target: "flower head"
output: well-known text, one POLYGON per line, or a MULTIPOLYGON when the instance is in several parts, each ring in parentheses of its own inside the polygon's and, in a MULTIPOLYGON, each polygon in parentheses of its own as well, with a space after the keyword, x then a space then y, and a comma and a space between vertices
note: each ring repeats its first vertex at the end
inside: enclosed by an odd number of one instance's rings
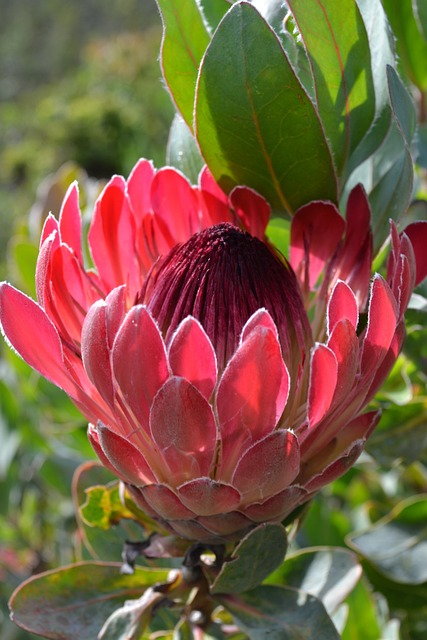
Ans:
POLYGON ((220 223, 193 235, 185 244, 175 246, 164 259, 155 265, 145 281, 139 300, 146 305, 159 324, 168 343, 180 322, 190 315, 200 320, 214 348, 219 367, 222 371, 236 350, 245 323, 253 313, 264 306, 268 310, 279 332, 283 354, 286 361, 297 365, 309 342, 310 329, 297 281, 293 272, 286 261, 264 242, 229 223, 220 223))
POLYGON ((399 235, 393 223, 387 281, 377 274, 371 283, 372 249, 368 202, 361 186, 351 193, 345 221, 332 203, 313 202, 298 210, 292 222, 289 263, 266 241, 265 230, 270 211, 264 199, 243 186, 225 197, 205 170, 197 187, 193 187, 173 168, 155 172, 150 163, 140 161, 128 181, 115 177, 98 200, 88 236, 95 270, 85 268, 81 246, 81 223, 75 186, 68 192, 58 221, 49 216, 43 232, 36 277, 38 305, 5 282, 0 287, 0 318, 5 336, 28 363, 67 392, 90 422, 89 438, 101 462, 122 480, 139 506, 168 529, 186 538, 214 542, 238 538, 259 522, 280 521, 355 462, 380 415, 365 408, 393 366, 404 339, 403 315, 414 287, 427 273, 423 247, 427 239, 427 223, 415 223, 399 235), (359 313, 367 308, 367 325, 360 328, 359 313))

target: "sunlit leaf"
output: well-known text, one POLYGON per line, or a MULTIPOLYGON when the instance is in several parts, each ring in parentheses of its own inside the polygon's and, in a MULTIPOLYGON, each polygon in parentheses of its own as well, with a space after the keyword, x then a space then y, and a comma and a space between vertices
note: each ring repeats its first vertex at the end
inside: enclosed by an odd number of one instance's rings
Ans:
POLYGON ((348 158, 370 127, 375 115, 375 94, 372 76, 370 51, 367 33, 359 10, 355 0, 342 0, 338 3, 334 0, 288 0, 288 4, 293 14, 309 55, 315 81, 317 106, 329 141, 330 141, 338 174, 340 175, 348 158))
POLYGON ((237 184, 246 184, 264 195, 275 209, 290 214, 301 205, 313 199, 324 199, 336 201, 336 182, 330 152, 314 107, 297 78, 275 34, 256 10, 248 3, 236 3, 227 13, 217 30, 208 48, 202 64, 197 88, 195 126, 198 142, 206 162, 222 188, 228 192, 237 184))
POLYGON ((380 640, 381 636, 381 630, 378 619, 378 614, 375 601, 373 594, 369 591, 365 580, 361 580, 347 598, 347 617, 345 625, 341 635, 342 640, 354 640, 357 638, 363 638, 363 640, 380 640))
POLYGON ((283 218, 271 218, 266 231, 267 236, 278 250, 285 256, 289 256, 290 230, 290 221, 283 218))
MULTIPOLYGON (((95 485, 109 485, 111 489, 117 490, 117 481, 110 472, 97 462, 83 464, 78 468, 74 477, 73 486, 75 509, 81 537, 90 557, 97 560, 120 560, 125 540, 139 541, 145 538, 145 530, 135 520, 121 519, 118 526, 110 527, 107 535, 105 529, 87 524, 81 517, 79 508, 87 499, 86 490, 95 485)), ((108 528, 109 518, 105 518, 102 508, 98 508, 98 521, 108 528)), ((111 514, 111 502, 110 504, 110 516, 111 514)))
MULTIPOLYGON (((10 465, 15 456, 21 440, 21 436, 19 432, 9 429, 5 419, 0 412, 0 440, 1 444, 0 455, 0 479, 3 480, 7 473, 10 465)), ((2 400, 2 391, 0 388, 0 400, 2 400)))
POLYGON ((169 134, 167 149, 166 160, 167 164, 171 165, 180 170, 193 184, 197 184, 198 176, 203 165, 204 164, 195 140, 188 126, 180 115, 176 114, 172 123, 169 134))
MULTIPOLYGON (((423 34, 420 29, 421 25, 421 20, 418 24, 413 11, 413 6, 415 3, 411 0, 382 0, 396 38, 397 51, 400 61, 405 73, 411 81, 423 91, 427 89, 427 42, 423 34)), ((420 4, 424 4, 422 0, 420 4)))
POLYGON ((368 37, 371 58, 372 76, 375 92, 375 104, 376 112, 378 115, 389 101, 387 78, 385 71, 387 66, 394 67, 396 63, 395 44, 395 39, 390 27, 390 25, 382 5, 381 0, 357 0, 357 4, 361 13, 368 37))
POLYGON ((387 65, 395 67, 395 50, 394 37, 380 0, 356 0, 363 19, 367 33, 371 57, 372 75, 375 93, 375 118, 369 130, 351 154, 344 169, 343 180, 344 182, 357 167, 376 151, 386 136, 390 126, 391 112, 389 104, 389 95, 387 77, 385 72, 387 65))
POLYGON ((111 486, 99 485, 91 487, 86 490, 86 501, 80 508, 80 512, 84 522, 90 526, 108 530, 122 519, 135 519, 134 514, 124 506, 120 498, 118 483, 115 483, 111 486))
POLYGON ((230 3, 226 0, 196 0, 206 25, 211 35, 214 32, 223 16, 227 12, 230 7, 230 3))
POLYGON ((164 30, 161 51, 161 60, 163 75, 175 103, 187 124, 192 127, 194 95, 199 65, 210 38, 196 0, 187 0, 183 3, 179 0, 157 0, 161 12, 164 30))

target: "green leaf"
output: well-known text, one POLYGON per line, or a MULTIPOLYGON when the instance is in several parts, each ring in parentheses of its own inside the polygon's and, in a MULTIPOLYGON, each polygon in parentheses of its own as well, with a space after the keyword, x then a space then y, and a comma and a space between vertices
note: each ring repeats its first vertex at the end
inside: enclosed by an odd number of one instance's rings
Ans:
POLYGON ((301 205, 315 199, 337 200, 335 175, 331 155, 315 108, 297 78, 275 34, 251 4, 239 2, 232 7, 220 24, 207 50, 201 66, 196 95, 195 118, 196 135, 203 156, 214 176, 226 193, 236 185, 245 184, 257 190, 278 210, 290 214, 301 205))
POLYGON ((200 171, 204 163, 196 142, 188 126, 180 115, 176 114, 173 120, 170 130, 167 148, 166 160, 167 164, 171 165, 180 170, 193 184, 197 184, 200 171))
POLYGON ((18 282, 26 293, 35 298, 36 296, 34 275, 35 271, 38 254, 38 246, 30 242, 21 236, 16 236, 11 240, 10 247, 10 254, 11 262, 10 269, 14 276, 15 282, 18 282))
POLYGON ((283 584, 300 589, 316 597, 322 601, 328 613, 332 614, 354 588, 361 576, 361 568, 355 555, 344 548, 320 547, 314 548, 305 549, 287 557, 284 563, 272 574, 267 579, 266 583, 279 585, 283 584))
POLYGON ((395 67, 396 61, 394 37, 382 4, 380 0, 357 0, 357 4, 361 13, 368 37, 371 57, 372 77, 375 91, 376 113, 380 114, 384 108, 389 102, 389 96, 387 78, 385 72, 387 66, 395 67))
POLYGON ((121 575, 119 563, 79 563, 56 570, 37 575, 23 583, 13 594, 10 603, 12 618, 17 625, 28 631, 53 640, 94 640, 106 619, 127 599, 141 596, 146 588, 166 579, 170 570, 136 568, 134 575, 121 575))
POLYGON ((161 62, 163 75, 174 102, 188 125, 192 128, 194 96, 199 65, 206 48, 209 43, 210 37, 196 0, 157 0, 162 17, 163 25, 163 36, 161 48, 161 62))
POLYGON ((414 397, 414 392, 411 381, 411 374, 414 374, 414 364, 401 353, 397 359, 388 377, 382 386, 377 396, 380 399, 385 398, 392 401, 393 404, 398 405, 402 407, 406 407, 410 404, 414 397))
POLYGON ((427 401, 425 397, 415 398, 409 403, 401 407, 394 405, 389 406, 383 416, 379 426, 367 443, 367 450, 379 463, 390 467, 398 461, 408 465, 416 461, 427 463, 427 431, 425 427, 427 410, 427 401))
POLYGON ((196 0, 210 34, 214 32, 222 18, 231 6, 227 0, 196 0))
POLYGON ((325 610, 321 602, 314 597, 299 590, 287 587, 278 587, 268 585, 258 587, 252 591, 238 596, 222 596, 220 599, 223 605, 233 616, 237 625, 246 632, 251 640, 302 640, 339 640, 339 636, 335 627, 325 610))
POLYGON ((290 221, 282 218, 271 218, 266 231, 267 236, 278 250, 285 256, 289 256, 290 232, 290 221))
POLYGON ((234 550, 229 561, 224 563, 218 576, 214 582, 211 589, 212 593, 237 593, 249 590, 260 584, 283 560, 287 547, 287 539, 285 530, 280 524, 264 524, 259 526, 244 537, 234 550))
POLYGON ((415 0, 415 2, 413 5, 415 18, 420 30, 423 35, 424 39, 427 40, 427 5, 425 0, 415 0))
POLYGON ((314 81, 312 71, 306 50, 303 44, 294 20, 285 4, 279 4, 275 0, 271 0, 271 4, 275 11, 261 11, 264 6, 263 2, 259 8, 263 16, 273 28, 280 41, 297 76, 312 101, 315 102, 315 96, 314 81))
POLYGON ((374 571, 369 571, 368 575, 387 597, 390 583, 392 589, 395 584, 400 591, 404 591, 406 596, 412 600, 412 606, 416 606, 416 602, 423 602, 427 595, 427 565, 425 561, 427 554, 427 496, 417 496, 403 501, 392 510, 390 514, 362 532, 350 535, 347 542, 355 551, 362 555, 374 571))
POLYGON ((427 43, 413 12, 413 0, 382 0, 384 8, 387 14, 396 38, 397 53, 405 73, 410 80, 422 91, 427 90, 427 43))
POLYGON ((349 157, 343 176, 344 183, 354 170, 377 150, 383 141, 389 130, 391 115, 389 93, 386 73, 385 72, 387 65, 395 67, 395 52, 394 37, 391 31, 390 26, 380 0, 356 0, 364 22, 368 37, 371 56, 372 76, 375 93, 375 118, 369 130, 349 157))
POLYGON ((418 151, 417 164, 426 170, 427 166, 427 123, 423 123, 419 126, 418 133, 418 151))
POLYGON ((118 482, 110 486, 106 486, 100 485, 92 487, 86 490, 87 501, 80 507, 80 512, 83 519, 86 524, 92 527, 96 527, 107 530, 124 518, 129 519, 135 519, 134 514, 124 506, 120 498, 118 482))
POLYGON ((353 186, 359 182, 363 184, 368 193, 372 212, 372 227, 375 244, 375 253, 389 234, 389 219, 399 220, 405 212, 408 206, 412 195, 414 170, 412 158, 409 149, 415 130, 415 120, 413 104, 405 88, 392 67, 387 67, 387 74, 393 118, 391 122, 387 136, 377 151, 354 171, 347 183, 345 191, 347 196, 353 186))
POLYGON ((374 599, 367 587, 364 580, 361 579, 347 599, 348 611, 346 623, 341 636, 342 640, 354 640, 358 638, 363 638, 363 640, 380 640, 382 637, 380 628, 374 599))
POLYGON ((387 65, 387 77, 393 114, 405 140, 408 146, 410 146, 415 134, 417 123, 415 108, 412 99, 395 70, 391 67, 387 65))
MULTIPOLYGON (((105 536, 105 529, 85 522, 82 518, 79 509, 76 514, 82 540, 91 558, 98 560, 120 559, 124 544, 126 540, 140 540, 146 537, 146 532, 135 520, 145 523, 147 519, 142 512, 135 513, 136 520, 121 519, 118 525, 111 528, 105 536)), ((112 474, 97 462, 83 464, 77 470, 73 481, 74 502, 76 506, 84 503, 86 499, 86 490, 95 485, 107 485, 112 489, 117 486, 117 481, 112 474)), ((97 521, 101 524, 108 524, 103 520, 102 509, 98 510, 98 517, 95 509, 93 515, 93 524, 97 521)), ((90 522, 92 516, 89 510, 86 514, 90 522)), ((129 511, 133 511, 130 505, 126 505, 129 511)), ((152 530, 150 526, 150 534, 152 530)))
POLYGON ((419 585, 409 585, 396 582, 387 577, 372 564, 370 562, 363 560, 364 573, 375 591, 381 593, 386 599, 391 610, 398 610, 419 611, 423 610, 427 613, 426 603, 427 601, 427 587, 426 583, 419 585))
POLYGON ((408 612, 406 619, 402 621, 401 630, 401 634, 398 639, 399 640, 403 638, 413 640, 425 640, 427 633, 427 604, 423 609, 408 612))
POLYGON ((369 42, 363 20, 355 0, 287 0, 296 22, 309 56, 314 77, 318 110, 333 152, 337 174, 341 175, 348 158, 369 129, 375 114, 375 95, 372 75, 369 42))
MULTIPOLYGON (((389 218, 399 220, 406 210, 411 198, 413 186, 413 162, 408 146, 402 132, 402 127, 396 113, 393 112, 393 116, 387 136, 377 151, 353 172, 345 187, 345 195, 347 196, 353 186, 359 182, 363 184, 369 196, 372 214, 372 224, 376 253, 389 233, 389 218)), ((406 133, 410 133, 409 118, 405 116, 404 124, 406 133)), ((398 106, 398 111, 403 104, 403 97, 398 106)), ((399 117, 404 117, 402 109, 399 113, 399 117)), ((393 90, 398 86, 394 85, 393 90)), ((341 203, 345 202, 345 197, 341 203)))
POLYGON ((353 187, 359 182, 363 182, 366 188, 372 183, 372 157, 378 150, 389 134, 392 123, 392 112, 391 108, 388 104, 379 115, 374 122, 366 135, 352 154, 345 168, 345 172, 343 175, 343 184, 345 183, 341 200, 341 208, 345 211, 348 196, 353 187))
POLYGON ((388 219, 399 220, 408 207, 412 195, 413 185, 413 161, 409 149, 409 145, 412 138, 406 140, 405 136, 415 132, 411 110, 407 111, 407 105, 412 104, 407 96, 406 91, 398 79, 393 69, 389 68, 390 88, 394 120, 387 138, 373 159, 373 178, 375 186, 369 196, 373 217, 373 231, 377 249, 388 233, 388 219))
POLYGON ((344 540, 346 535, 352 530, 348 515, 345 511, 334 508, 330 501, 325 499, 323 495, 318 495, 311 502, 304 519, 303 524, 303 532, 305 543, 310 546, 321 546, 325 545, 336 546, 344 546, 344 540))

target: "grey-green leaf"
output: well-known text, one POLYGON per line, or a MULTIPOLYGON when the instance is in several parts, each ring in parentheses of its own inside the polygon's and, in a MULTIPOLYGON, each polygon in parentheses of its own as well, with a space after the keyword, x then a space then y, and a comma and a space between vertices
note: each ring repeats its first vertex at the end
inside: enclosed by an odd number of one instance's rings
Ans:
POLYGON ((352 547, 367 559, 386 576, 393 581, 407 585, 420 585, 427 582, 427 499, 424 495, 404 501, 399 505, 387 516, 363 532, 350 536, 349 541, 352 547))
POLYGON ((166 159, 167 164, 171 165, 178 169, 189 179, 192 184, 197 184, 199 174, 204 163, 196 142, 188 126, 178 112, 173 120, 170 130, 167 148, 166 159))
POLYGON ((287 557, 285 562, 268 578, 266 582, 279 585, 284 584, 300 589, 320 599, 324 605, 329 614, 333 613, 353 589, 361 577, 361 567, 355 554, 343 548, 323 547, 305 549, 287 557))
POLYGON ((248 534, 234 550, 230 560, 225 562, 211 589, 213 593, 238 593, 252 589, 261 583, 283 560, 287 547, 287 538, 285 530, 280 524, 262 524, 248 534))
POLYGON ((52 640, 94 640, 107 618, 126 600, 143 594, 146 588, 160 581, 166 581, 169 571, 166 569, 136 569, 134 575, 121 575, 119 563, 80 563, 38 575, 23 583, 14 593, 10 602, 13 621, 26 630, 52 640))
POLYGON ((223 605, 232 615, 239 627, 246 632, 251 640, 325 640, 339 640, 339 634, 321 602, 316 598, 302 591, 288 587, 278 587, 267 585, 257 588, 238 597, 234 596, 223 596, 221 600, 223 605))

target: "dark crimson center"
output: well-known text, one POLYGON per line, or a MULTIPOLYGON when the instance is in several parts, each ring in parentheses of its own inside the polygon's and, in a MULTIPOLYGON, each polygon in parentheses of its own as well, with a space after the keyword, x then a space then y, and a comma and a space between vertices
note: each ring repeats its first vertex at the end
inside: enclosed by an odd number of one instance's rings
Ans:
POLYGON ((273 252, 267 244, 229 223, 223 223, 204 230, 194 235, 184 244, 176 246, 150 273, 144 285, 139 301, 146 304, 158 322, 168 341, 180 322, 190 314, 200 321, 216 350, 219 367, 223 368, 237 347, 242 329, 249 317, 260 308, 267 308, 278 328, 284 355, 306 346, 310 330, 295 275, 285 259, 273 252))

